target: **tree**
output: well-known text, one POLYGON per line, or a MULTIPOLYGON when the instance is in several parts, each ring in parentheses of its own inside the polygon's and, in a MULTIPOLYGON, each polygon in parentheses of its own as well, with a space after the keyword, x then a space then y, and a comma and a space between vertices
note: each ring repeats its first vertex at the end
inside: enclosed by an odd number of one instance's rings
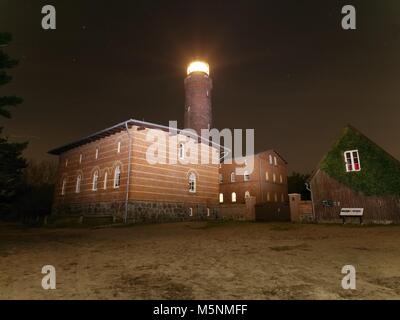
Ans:
POLYGON ((288 175, 288 192, 291 193, 297 193, 301 194, 302 201, 303 200, 309 200, 311 199, 311 195, 309 190, 307 190, 306 185, 307 182, 310 176, 310 175, 306 174, 302 174, 297 172, 293 172, 289 177, 288 175))
MULTIPOLYGON (((9 206, 12 200, 23 185, 23 170, 26 166, 26 161, 23 157, 22 154, 28 143, 14 143, 9 141, 8 137, 3 136, 2 131, 3 127, 0 127, 0 211, 2 211, 9 206)), ((0 33, 0 86, 7 84, 13 79, 9 74, 5 71, 18 65, 18 61, 9 57, 3 50, 11 42, 12 38, 9 33, 0 33)), ((14 95, 8 96, 0 96, 0 116, 7 118, 11 118, 11 114, 7 107, 14 107, 22 102, 22 99, 14 95)))

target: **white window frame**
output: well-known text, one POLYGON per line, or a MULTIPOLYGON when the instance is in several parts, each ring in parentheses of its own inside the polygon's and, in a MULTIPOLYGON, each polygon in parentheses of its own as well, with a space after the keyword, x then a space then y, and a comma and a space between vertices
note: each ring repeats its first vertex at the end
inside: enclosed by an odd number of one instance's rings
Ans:
POLYGON ((185 160, 185 145, 182 143, 180 143, 178 147, 178 155, 179 159, 183 160, 184 158, 185 160))
POLYGON ((266 170, 265 175, 266 181, 269 181, 269 172, 267 171, 266 170))
POLYGON ((276 175, 277 174, 273 173, 273 182, 276 182, 276 175))
POLYGON ((346 172, 356 172, 361 171, 361 168, 360 157, 358 149, 354 149, 356 150, 348 150, 344 152, 344 157, 346 172), (355 162, 354 160, 355 158, 353 153, 356 153, 356 157, 358 160, 358 169, 355 169, 355 162), (350 156, 349 161, 350 159, 350 163, 347 162, 348 158, 347 159, 347 154, 351 155, 350 156), (348 167, 350 164, 351 168, 348 167))
POLYGON ((92 184, 92 191, 97 191, 97 186, 98 182, 99 172, 97 170, 93 173, 92 184))
POLYGON ((274 156, 274 165, 277 166, 277 158, 278 157, 274 156))
POLYGON ((280 176, 280 183, 283 183, 283 177, 281 173, 280 176))
POLYGON ((189 216, 192 217, 193 215, 193 209, 191 206, 189 209, 189 216))
POLYGON ((231 172, 230 179, 231 182, 235 182, 236 180, 235 172, 231 172))
POLYGON ((244 181, 249 181, 250 179, 250 173, 249 175, 248 171, 244 171, 244 173, 243 177, 244 181))
POLYGON ((121 141, 118 141, 117 148, 117 153, 119 154, 121 151, 121 141))
POLYGON ((223 203, 224 201, 224 197, 223 193, 220 193, 219 196, 219 203, 223 203))
POLYGON ((250 193, 251 192, 247 191, 245 193, 245 199, 248 198, 250 198, 250 193))
POLYGON ((271 153, 269 156, 269 162, 271 166, 273 163, 273 159, 271 153))
POLYGON ((192 193, 196 193, 197 182, 197 178, 195 173, 191 172, 189 175, 189 180, 188 178, 189 186, 189 192, 192 193))
POLYGON ((76 183, 75 193, 80 193, 80 190, 82 177, 80 174, 77 176, 76 183))
POLYGON ((99 153, 99 149, 100 148, 96 147, 95 156, 96 161, 98 158, 99 153))
POLYGON ((83 155, 81 154, 80 153, 79 160, 79 164, 83 163, 82 162, 83 155))
POLYGON ((232 192, 231 195, 231 199, 232 203, 236 203, 237 201, 237 197, 235 192, 232 192))
POLYGON ((121 171, 120 166, 116 166, 114 170, 114 180, 113 184, 114 188, 115 189, 120 187, 121 175, 121 171))

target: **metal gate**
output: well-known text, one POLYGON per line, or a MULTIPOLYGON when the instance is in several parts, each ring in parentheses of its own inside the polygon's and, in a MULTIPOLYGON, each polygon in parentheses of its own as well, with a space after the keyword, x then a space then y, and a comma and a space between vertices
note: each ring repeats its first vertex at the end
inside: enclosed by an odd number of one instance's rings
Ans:
POLYGON ((286 203, 273 203, 257 204, 255 207, 255 220, 258 221, 269 222, 290 221, 290 209, 289 204, 285 202, 286 203))

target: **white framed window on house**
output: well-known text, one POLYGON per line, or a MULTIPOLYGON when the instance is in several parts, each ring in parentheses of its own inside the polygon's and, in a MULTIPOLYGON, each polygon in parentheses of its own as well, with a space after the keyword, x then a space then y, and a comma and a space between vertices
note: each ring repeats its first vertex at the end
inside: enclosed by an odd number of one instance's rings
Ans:
POLYGON ((210 215, 210 208, 207 208, 207 217, 211 216, 210 215))
POLYGON ((277 158, 278 157, 274 156, 274 165, 277 166, 277 158))
POLYGON ((107 188, 107 183, 108 173, 106 170, 104 176, 104 180, 103 189, 106 190, 107 188))
POLYGON ((221 172, 219 175, 219 183, 223 183, 223 175, 221 172))
POLYGON ((193 216, 193 209, 191 206, 189 209, 189 216, 193 216))
POLYGON ((77 176, 76 185, 75 192, 78 193, 80 192, 81 180, 82 179, 81 175, 79 175, 77 176))
POLYGON ((273 160, 272 155, 269 155, 269 162, 272 166, 273 163, 273 160))
POLYGON ((280 176, 280 183, 283 183, 283 178, 281 173, 280 176))
POLYGON ((231 198, 232 203, 235 203, 236 201, 236 194, 237 193, 233 192, 232 191, 231 198))
POLYGON ((65 167, 69 166, 68 165, 68 157, 65 161, 65 167))
POLYGON ((351 151, 346 151, 344 152, 344 156, 346 167, 346 171, 349 172, 359 171, 361 170, 359 154, 358 150, 349 150, 351 151))
POLYGON ((219 203, 223 203, 224 201, 224 197, 223 193, 220 193, 219 196, 219 203))
POLYGON ((95 171, 93 174, 92 186, 92 190, 95 191, 97 191, 98 177, 99 174, 98 171, 95 171))
POLYGON ((250 198, 250 193, 251 192, 247 191, 245 193, 245 198, 250 198))
POLYGON ((196 192, 196 177, 195 173, 191 172, 193 173, 190 173, 189 178, 189 192, 194 193, 196 192))
POLYGON ((273 182, 276 182, 276 175, 277 174, 273 173, 273 182))
POLYGON ((269 175, 268 170, 265 174, 265 177, 266 181, 269 181, 269 175))
POLYGON ((96 148, 95 153, 95 159, 98 159, 99 152, 99 148, 96 148))
POLYGON ((178 155, 179 159, 184 159, 185 157, 185 145, 182 143, 180 143, 178 149, 178 155))
POLYGON ((82 162, 82 158, 83 158, 82 154, 80 154, 79 159, 79 164, 83 163, 82 162))
POLYGON ((61 194, 61 195, 65 195, 66 193, 66 186, 67 180, 65 177, 62 181, 61 194))
POLYGON ((230 178, 231 182, 235 182, 235 172, 231 172, 231 177, 230 175, 231 179, 230 178))
POLYGON ((269 203, 270 199, 270 192, 267 192, 267 200, 269 203))
POLYGON ((114 174, 114 188, 118 188, 120 187, 121 173, 120 166, 116 166, 118 167, 115 167, 114 174))
POLYGON ((121 151, 121 141, 118 141, 117 148, 117 153, 120 153, 121 151))
POLYGON ((245 170, 244 175, 244 181, 249 181, 250 179, 250 175, 247 170, 246 172, 245 170))

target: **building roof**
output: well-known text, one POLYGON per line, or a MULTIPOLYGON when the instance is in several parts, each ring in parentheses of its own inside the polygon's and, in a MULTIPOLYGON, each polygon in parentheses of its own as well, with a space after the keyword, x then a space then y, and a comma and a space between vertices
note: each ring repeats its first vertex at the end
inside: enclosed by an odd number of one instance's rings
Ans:
POLYGON ((319 163, 309 179, 312 180, 318 170, 322 170, 332 178, 355 190, 363 193, 367 195, 400 195, 400 161, 394 157, 351 125, 347 125, 344 129, 342 134, 319 163), (361 170, 357 172, 346 172, 344 157, 344 152, 349 150, 358 150, 360 159, 361 170))
POLYGON ((230 153, 229 149, 222 146, 213 142, 211 142, 194 133, 173 127, 165 126, 149 122, 132 119, 119 123, 110 127, 97 132, 83 138, 59 147, 48 151, 49 154, 55 155, 59 155, 67 151, 94 141, 122 131, 135 125, 141 127, 153 129, 157 129, 162 130, 168 132, 173 132, 176 134, 180 133, 198 140, 200 142, 211 144, 214 147, 219 148, 223 148, 226 154, 230 153))
MULTIPOLYGON (((288 164, 288 163, 282 155, 274 149, 269 149, 256 153, 246 156, 236 157, 235 160, 242 161, 244 161, 246 157, 257 156, 264 155, 262 154, 273 152, 286 164, 288 164)), ((231 154, 231 157, 224 160, 232 160, 232 155, 234 154, 231 154)))

